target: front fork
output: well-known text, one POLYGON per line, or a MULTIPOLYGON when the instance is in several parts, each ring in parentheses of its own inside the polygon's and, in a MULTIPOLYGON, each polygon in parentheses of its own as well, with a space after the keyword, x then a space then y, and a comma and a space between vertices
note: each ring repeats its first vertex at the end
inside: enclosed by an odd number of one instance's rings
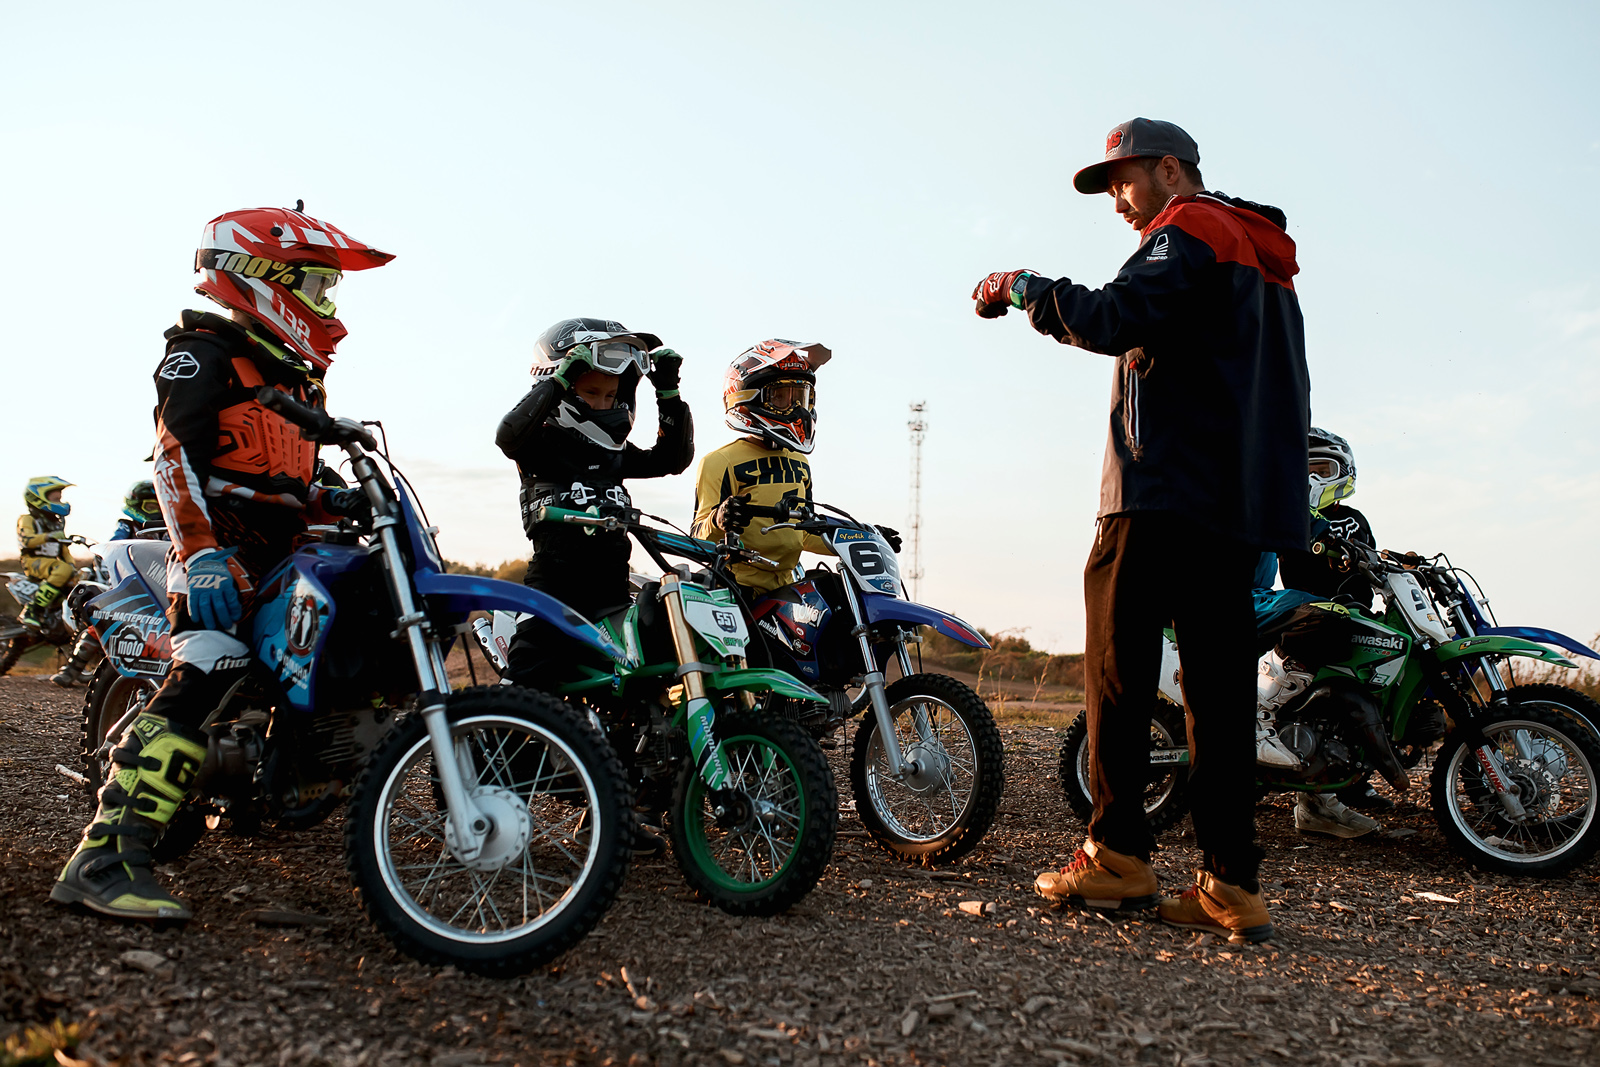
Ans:
POLYGON ((729 777, 726 758, 714 728, 716 717, 715 707, 706 694, 704 674, 710 669, 697 659, 693 630, 688 624, 683 606, 680 577, 669 571, 661 577, 659 597, 666 611, 669 628, 679 665, 677 673, 681 679, 687 701, 686 728, 692 758, 704 784, 711 790, 723 789, 729 777))
MULTIPOLYGON (((866 672, 862 680, 884 749, 889 775, 897 779, 915 776, 923 770, 916 761, 906 759, 898 738, 893 717, 887 702, 885 675, 878 668, 860 599, 851 581, 847 578, 842 583, 855 623, 851 633, 857 638, 866 672)), ((914 711, 916 729, 920 740, 926 742, 932 740, 932 730, 924 707, 918 705, 914 711)), ((908 677, 913 673, 904 635, 899 633, 896 639, 898 656, 903 676, 908 677)))
MULTIPOLYGON (((1506 771, 1505 761, 1497 747, 1486 741, 1474 751, 1475 758, 1507 816, 1520 821, 1526 817, 1526 811, 1517 791, 1506 771)), ((1509 712, 1508 689, 1499 666, 1489 656, 1479 659, 1479 667, 1490 692, 1488 707, 1496 711, 1509 712)), ((1512 742, 1522 760, 1531 761, 1534 756, 1525 730, 1512 731, 1512 742)), ((1457 618, 1458 628, 1467 635, 1473 631, 1461 612, 1457 618)), ((1466 677, 1470 684, 1470 672, 1466 677)))
POLYGON ((456 860, 468 865, 478 858, 494 828, 493 822, 472 800, 468 783, 476 786, 476 774, 465 741, 458 745, 452 739, 444 701, 450 690, 445 663, 436 643, 429 641, 422 630, 427 615, 419 609, 404 565, 397 532, 401 524, 382 493, 371 462, 358 445, 351 448, 352 471, 367 491, 375 512, 374 530, 381 544, 398 614, 398 629, 392 636, 406 639, 418 676, 420 712, 431 742, 434 768, 448 808, 445 829, 446 842, 456 860))

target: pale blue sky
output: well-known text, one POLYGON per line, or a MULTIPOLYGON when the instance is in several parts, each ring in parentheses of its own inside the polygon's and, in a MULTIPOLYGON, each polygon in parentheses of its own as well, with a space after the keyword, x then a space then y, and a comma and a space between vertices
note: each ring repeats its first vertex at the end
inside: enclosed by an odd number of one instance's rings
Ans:
MULTIPOLYGON (((1600 628, 1599 479, 1600 229, 1588 204, 1600 167, 1600 19, 1593 4, 812 4, 322 4, 313 11, 230 4, 13 6, 0 44, 6 103, 0 119, 6 257, 0 267, 8 416, 0 489, 45 472, 74 479, 74 529, 104 537, 127 483, 144 475, 160 332, 189 305, 193 245, 205 220, 233 208, 292 203, 399 257, 385 269, 348 276, 338 296, 349 335, 328 378, 334 411, 383 420, 455 558, 495 561, 523 553, 513 471, 491 444, 495 423, 526 387, 532 338, 557 318, 600 314, 658 334, 682 353, 701 454, 726 441, 718 392, 726 361, 769 335, 825 342, 837 353, 819 381, 818 496, 870 519, 904 527, 907 504, 906 402, 927 399, 924 599, 989 628, 1023 627, 1036 644, 1063 652, 1082 648, 1081 566, 1092 537, 1111 361, 1036 336, 1019 316, 980 322, 965 296, 985 272, 1024 267, 1102 285, 1133 249, 1107 198, 1073 194, 1069 174, 1098 157, 1107 128, 1137 114, 1177 121, 1198 140, 1208 186, 1283 207, 1299 245, 1316 423, 1352 439, 1361 469, 1357 497, 1387 547, 1448 552, 1482 579, 1504 621, 1549 625, 1586 638, 1600 628)), ((688 476, 635 487, 643 505, 686 521, 692 489, 688 476)))

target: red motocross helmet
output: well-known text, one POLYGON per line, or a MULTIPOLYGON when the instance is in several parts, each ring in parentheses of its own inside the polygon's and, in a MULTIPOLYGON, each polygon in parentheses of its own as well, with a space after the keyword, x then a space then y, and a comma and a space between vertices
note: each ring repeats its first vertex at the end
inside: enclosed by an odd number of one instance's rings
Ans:
POLYGON ((319 372, 328 369, 338 341, 349 332, 335 316, 334 292, 343 272, 382 266, 394 256, 359 243, 335 227, 304 214, 297 203, 297 209, 261 208, 229 212, 210 221, 204 228, 194 267, 204 277, 194 288, 222 306, 248 314, 319 372))
POLYGON ((830 350, 821 344, 769 339, 745 351, 729 365, 724 384, 725 422, 731 429, 761 441, 770 448, 785 448, 809 455, 815 444, 815 372, 833 356, 830 350))

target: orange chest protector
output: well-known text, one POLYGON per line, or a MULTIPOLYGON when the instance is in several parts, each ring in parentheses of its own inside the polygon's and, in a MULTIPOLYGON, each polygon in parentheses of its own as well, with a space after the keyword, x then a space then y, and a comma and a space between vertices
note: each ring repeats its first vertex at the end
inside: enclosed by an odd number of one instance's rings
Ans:
MULTIPOLYGON (((218 441, 211 465, 218 469, 271 479, 286 478, 308 487, 312 482, 317 446, 301 437, 297 427, 262 406, 253 396, 254 390, 266 383, 251 359, 236 356, 231 362, 240 384, 251 392, 250 398, 218 412, 218 441)), ((274 386, 303 403, 308 402, 305 389, 274 386)))

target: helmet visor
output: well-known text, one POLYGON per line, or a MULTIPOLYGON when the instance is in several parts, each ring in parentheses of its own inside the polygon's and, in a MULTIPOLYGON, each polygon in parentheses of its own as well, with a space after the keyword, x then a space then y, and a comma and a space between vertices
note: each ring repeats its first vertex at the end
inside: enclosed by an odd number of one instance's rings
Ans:
POLYGON ((778 414, 783 414, 799 408, 810 409, 813 401, 813 388, 810 383, 796 380, 781 380, 765 385, 760 391, 759 403, 768 410, 778 414))
POLYGON ((650 364, 649 356, 645 351, 634 345, 618 341, 602 341, 590 345, 591 355, 590 363, 597 369, 611 375, 621 375, 630 365, 636 366, 641 373, 648 371, 650 364))

